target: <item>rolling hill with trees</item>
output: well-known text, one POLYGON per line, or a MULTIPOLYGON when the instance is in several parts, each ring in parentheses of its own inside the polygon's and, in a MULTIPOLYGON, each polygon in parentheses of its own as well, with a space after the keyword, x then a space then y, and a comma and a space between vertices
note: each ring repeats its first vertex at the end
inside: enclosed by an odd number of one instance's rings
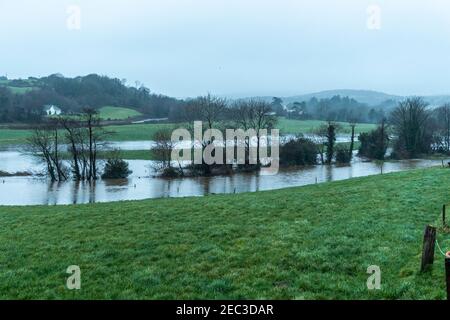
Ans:
POLYGON ((113 107, 122 107, 126 106, 150 118, 158 118, 167 117, 171 108, 176 108, 184 102, 173 98, 151 93, 149 89, 144 86, 128 86, 124 80, 94 74, 72 78, 68 78, 58 74, 54 74, 47 77, 37 78, 29 78, 25 80, 9 80, 4 77, 0 78, 0 122, 39 122, 44 115, 42 106, 50 104, 59 106, 65 114, 76 114, 86 107, 98 110, 106 106, 113 107))

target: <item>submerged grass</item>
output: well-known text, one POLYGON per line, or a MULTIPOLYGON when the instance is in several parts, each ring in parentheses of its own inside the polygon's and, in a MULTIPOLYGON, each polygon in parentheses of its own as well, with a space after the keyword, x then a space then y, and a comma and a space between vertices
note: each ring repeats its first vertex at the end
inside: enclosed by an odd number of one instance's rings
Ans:
MULTIPOLYGON (((438 254, 432 271, 422 274, 418 273, 424 226, 438 220, 441 206, 449 201, 450 171, 442 168, 432 168, 275 191, 229 195, 68 206, 0 207, 0 298, 43 299, 195 299, 242 298, 265 299, 443 299, 445 295, 443 260, 438 254), (81 269, 81 290, 70 291, 64 286, 68 276, 65 272, 69 265, 79 265, 81 269), (365 285, 369 275, 365 272, 370 264, 381 267, 381 290, 369 291, 365 285)), ((450 247, 450 237, 439 233, 438 237, 442 247, 450 247)))

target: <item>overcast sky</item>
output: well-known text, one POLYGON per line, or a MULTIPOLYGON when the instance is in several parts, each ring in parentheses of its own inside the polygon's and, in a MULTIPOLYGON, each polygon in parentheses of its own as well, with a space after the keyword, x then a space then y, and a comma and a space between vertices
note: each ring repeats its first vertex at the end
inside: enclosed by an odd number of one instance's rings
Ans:
POLYGON ((0 74, 7 74, 10 78, 47 75, 59 72, 68 77, 96 73, 127 79, 130 85, 138 80, 155 92, 179 97, 194 96, 207 93, 235 96, 244 95, 287 95, 333 89, 370 89, 405 95, 416 95, 450 93, 450 0, 308 0, 72 0, 0 0, 0 74), (80 8, 80 30, 77 24, 77 10, 67 8, 73 4, 80 8), (374 10, 368 10, 369 5, 376 5, 381 9, 380 20, 374 10))

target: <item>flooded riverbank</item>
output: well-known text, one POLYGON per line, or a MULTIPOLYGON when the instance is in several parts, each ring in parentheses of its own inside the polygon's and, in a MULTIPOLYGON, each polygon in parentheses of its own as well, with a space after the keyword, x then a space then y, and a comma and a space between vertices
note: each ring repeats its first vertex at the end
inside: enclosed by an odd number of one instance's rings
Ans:
MULTIPOLYGON (((250 192, 278 189, 346 179, 371 175, 394 172, 441 165, 441 160, 414 160, 385 162, 382 167, 374 162, 363 162, 357 158, 350 166, 325 166, 321 165, 297 168, 281 169, 277 175, 271 176, 266 176, 255 173, 239 173, 229 176, 199 177, 191 177, 172 179, 166 179, 155 177, 152 169, 152 161, 138 160, 127 160, 133 173, 128 179, 118 180, 99 180, 95 182, 76 182, 72 181, 51 183, 48 179, 40 177, 5 177, 0 179, 0 205, 43 205, 74 204, 131 200, 138 200, 152 198, 198 196, 213 194, 250 192)), ((43 171, 43 166, 36 161, 32 156, 11 150, 0 152, 0 170, 9 172, 28 171, 38 174, 43 171)))

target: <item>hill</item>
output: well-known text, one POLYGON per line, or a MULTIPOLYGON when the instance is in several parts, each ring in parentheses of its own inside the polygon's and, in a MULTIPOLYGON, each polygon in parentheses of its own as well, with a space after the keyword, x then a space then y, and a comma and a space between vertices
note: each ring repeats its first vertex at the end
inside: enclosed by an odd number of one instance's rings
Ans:
MULTIPOLYGON (((361 103, 367 104, 369 106, 377 106, 391 100, 397 102, 404 98, 402 96, 392 95, 381 92, 366 90, 352 90, 346 89, 344 90, 330 90, 293 96, 281 97, 286 104, 297 102, 304 102, 308 101, 313 98, 319 99, 330 99, 336 96, 347 97, 355 100, 361 103)), ((263 96, 259 97, 253 97, 251 98, 261 99, 268 102, 271 102, 273 98, 272 96, 263 96)), ((243 98, 246 99, 252 99, 250 98, 243 98)))
POLYGON ((381 92, 366 90, 327 90, 329 91, 324 91, 302 95, 288 97, 284 98, 284 101, 289 103, 299 101, 297 102, 307 101, 314 97, 318 99, 329 99, 335 96, 348 97, 362 103, 366 104, 370 106, 377 106, 389 100, 400 101, 404 97, 392 95, 381 92))
MULTIPOLYGON (((356 100, 357 102, 365 104, 370 107, 375 107, 385 109, 391 108, 401 101, 407 98, 407 96, 388 94, 387 93, 369 90, 359 90, 344 89, 340 90, 329 90, 293 96, 280 97, 286 105, 287 104, 298 102, 306 102, 313 98, 320 100, 323 99, 330 99, 336 96, 345 97, 356 100)), ((440 106, 446 103, 450 103, 450 95, 430 95, 426 96, 423 96, 424 100, 432 106, 440 106)), ((242 98, 245 100, 253 98, 260 99, 271 103, 273 96, 262 96, 260 97, 256 97, 242 98)))
POLYGON ((44 115, 43 106, 49 104, 58 106, 66 114, 78 113, 82 109, 86 107, 97 109, 103 108, 104 106, 119 107, 127 106, 127 108, 135 110, 135 114, 142 114, 152 118, 163 118, 168 116, 171 109, 177 107, 183 103, 177 99, 151 93, 149 89, 143 86, 137 87, 127 85, 126 81, 93 74, 72 78, 68 78, 58 74, 54 74, 47 77, 10 80, 4 78, 0 78, 0 122, 39 122, 44 115))

